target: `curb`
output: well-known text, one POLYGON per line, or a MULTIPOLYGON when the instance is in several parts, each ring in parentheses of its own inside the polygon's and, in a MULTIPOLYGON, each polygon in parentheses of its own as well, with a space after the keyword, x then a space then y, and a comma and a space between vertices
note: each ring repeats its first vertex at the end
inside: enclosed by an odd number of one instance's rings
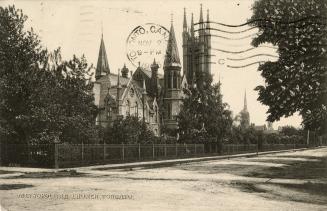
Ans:
MULTIPOLYGON (((223 155, 206 157, 198 158, 189 158, 169 160, 153 161, 133 163, 123 164, 113 164, 106 166, 107 165, 97 166, 81 167, 71 168, 69 169, 92 170, 102 170, 123 169, 130 168, 130 169, 134 168, 147 167, 151 168, 158 167, 170 166, 172 165, 186 163, 197 162, 213 160, 218 160, 234 158, 247 157, 256 157, 258 153, 253 153, 236 154, 232 155, 223 155)), ((300 151, 313 149, 322 148, 324 147, 317 147, 315 148, 304 148, 294 149, 275 151, 271 151, 259 152, 258 155, 274 154, 279 153, 295 151, 300 151)))

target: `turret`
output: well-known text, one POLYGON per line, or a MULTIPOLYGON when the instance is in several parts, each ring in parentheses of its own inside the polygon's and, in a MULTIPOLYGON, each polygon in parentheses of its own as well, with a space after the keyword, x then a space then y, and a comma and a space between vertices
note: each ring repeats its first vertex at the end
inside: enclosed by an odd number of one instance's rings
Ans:
POLYGON ((118 69, 117 84, 117 97, 116 97, 118 108, 118 113, 120 116, 122 112, 121 111, 121 91, 122 87, 120 81, 120 69, 118 69))
POLYGON ((158 73, 159 65, 156 63, 155 58, 153 62, 151 65, 151 94, 156 97, 158 98, 158 73))
POLYGON ((210 75, 211 73, 211 38, 210 27, 209 12, 209 8, 207 11, 206 32, 205 39, 205 69, 210 75))
POLYGON ((127 65, 125 63, 121 71, 122 77, 127 78, 128 78, 129 69, 125 66, 127 65))
POLYGON ((188 76, 189 69, 188 66, 189 61, 188 56, 189 44, 188 39, 189 41, 189 34, 187 30, 186 12, 186 10, 184 7, 184 12, 183 29, 183 34, 182 32, 183 40, 183 72, 185 76, 188 76))

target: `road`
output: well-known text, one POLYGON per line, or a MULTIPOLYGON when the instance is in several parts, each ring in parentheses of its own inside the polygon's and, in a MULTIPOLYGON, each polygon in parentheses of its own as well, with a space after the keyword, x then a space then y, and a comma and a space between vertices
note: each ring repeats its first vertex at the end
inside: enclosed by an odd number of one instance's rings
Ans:
POLYGON ((33 171, 26 173, 20 172, 19 168, 14 168, 10 171, 0 169, 0 203, 3 210, 80 210, 211 210, 311 210, 327 210, 327 147, 309 150, 281 153, 249 158, 239 158, 198 162, 157 168, 140 168, 116 170, 79 169, 69 172, 49 172, 33 171))

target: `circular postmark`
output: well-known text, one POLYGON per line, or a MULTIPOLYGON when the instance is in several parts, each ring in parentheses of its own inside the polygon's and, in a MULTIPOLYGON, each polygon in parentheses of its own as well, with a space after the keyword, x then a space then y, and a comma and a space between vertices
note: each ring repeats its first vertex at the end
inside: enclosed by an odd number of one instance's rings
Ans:
POLYGON ((155 59, 157 64, 161 67, 164 60, 165 53, 169 36, 169 31, 164 27, 158 24, 152 23, 147 23, 142 25, 137 26, 129 35, 126 42, 126 51, 127 57, 132 64, 136 67, 140 64, 141 67, 148 69, 155 59))

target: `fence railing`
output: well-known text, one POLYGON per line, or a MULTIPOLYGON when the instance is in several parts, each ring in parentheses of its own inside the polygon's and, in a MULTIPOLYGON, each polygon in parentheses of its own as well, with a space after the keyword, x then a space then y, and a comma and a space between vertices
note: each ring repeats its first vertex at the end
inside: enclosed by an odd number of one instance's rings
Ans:
POLYGON ((224 144, 216 142, 217 143, 197 144, 68 144, 64 143, 56 144, 39 144, 35 145, 19 144, 6 144, 1 147, 1 159, 2 165, 11 165, 30 166, 58 168, 102 164, 129 162, 147 160, 155 160, 177 158, 195 157, 215 155, 228 155, 264 151, 286 150, 289 149, 304 148, 308 146, 301 144, 267 144, 263 145, 249 144, 224 144))

